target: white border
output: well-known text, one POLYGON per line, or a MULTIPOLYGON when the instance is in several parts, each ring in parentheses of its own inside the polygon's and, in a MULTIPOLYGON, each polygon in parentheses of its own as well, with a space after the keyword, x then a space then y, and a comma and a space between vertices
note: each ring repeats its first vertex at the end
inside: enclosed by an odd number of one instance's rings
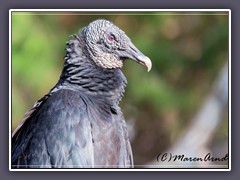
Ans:
POLYGON ((96 12, 120 12, 118 11, 127 12, 215 12, 220 12, 225 11, 229 12, 232 10, 228 9, 11 9, 8 11, 13 12, 22 12, 20 11, 28 12, 32 12, 30 11, 37 12, 69 12, 74 12, 78 11, 87 12, 91 11, 96 12))
POLYGON ((10 9, 9 12, 9 170, 12 171, 231 171, 231 115, 231 10, 229 9, 10 9), (11 166, 11 124, 12 116, 11 118, 12 104, 12 91, 11 87, 12 79, 11 75, 12 59, 11 49, 12 41, 11 37, 12 23, 11 19, 12 15, 12 12, 25 12, 23 13, 30 12, 77 12, 75 11, 88 12, 90 11, 95 12, 120 12, 118 11, 125 12, 169 12, 169 14, 175 12, 228 12, 229 14, 229 64, 228 62, 229 68, 229 123, 229 130, 228 128, 229 134, 229 168, 227 169, 219 169, 215 168, 207 169, 169 169, 165 168, 159 169, 149 169, 145 168, 139 169, 12 169, 11 166))
POLYGON ((228 89, 229 87, 228 91, 229 95, 228 99, 229 101, 229 108, 228 112, 229 118, 228 116, 228 121, 229 129, 228 127, 229 143, 229 170, 231 170, 231 160, 232 156, 231 152, 232 154, 231 147, 231 119, 232 121, 231 116, 231 59, 232 61, 231 56, 231 36, 232 38, 231 33, 231 10, 229 10, 229 52, 228 67, 229 65, 228 71, 229 75, 228 73, 228 80, 229 84, 228 89))

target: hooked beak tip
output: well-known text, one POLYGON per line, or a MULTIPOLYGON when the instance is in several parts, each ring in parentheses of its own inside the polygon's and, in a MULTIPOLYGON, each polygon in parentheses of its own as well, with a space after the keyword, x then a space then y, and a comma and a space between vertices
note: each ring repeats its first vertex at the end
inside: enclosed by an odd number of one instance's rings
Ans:
POLYGON ((150 59, 146 56, 142 55, 138 55, 140 56, 137 56, 137 59, 147 67, 147 71, 149 72, 150 71, 152 67, 152 63, 150 59))

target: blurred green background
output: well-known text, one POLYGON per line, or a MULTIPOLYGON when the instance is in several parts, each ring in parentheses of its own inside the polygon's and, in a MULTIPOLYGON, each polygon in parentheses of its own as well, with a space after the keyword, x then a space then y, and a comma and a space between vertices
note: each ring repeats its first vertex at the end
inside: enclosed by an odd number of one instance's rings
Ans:
MULTIPOLYGON (((14 130, 23 117, 25 112, 32 107, 34 103, 50 90, 58 80, 63 66, 65 53, 65 42, 68 41, 70 35, 75 33, 95 19, 105 18, 111 21, 125 31, 137 47, 152 60, 153 66, 151 71, 147 73, 146 69, 132 61, 128 60, 124 63, 123 71, 128 81, 125 95, 120 105, 124 113, 125 119, 130 125, 130 135, 134 156, 135 164, 143 164, 155 158, 158 153, 170 147, 177 139, 197 112, 213 86, 214 81, 228 58, 228 13, 206 13, 175 12, 128 13, 124 12, 104 13, 45 12, 26 13, 22 12, 13 12, 12 17, 12 130, 14 130)), ((225 121, 219 127, 211 143, 217 146, 225 143, 228 139, 228 118, 226 109, 225 121)))

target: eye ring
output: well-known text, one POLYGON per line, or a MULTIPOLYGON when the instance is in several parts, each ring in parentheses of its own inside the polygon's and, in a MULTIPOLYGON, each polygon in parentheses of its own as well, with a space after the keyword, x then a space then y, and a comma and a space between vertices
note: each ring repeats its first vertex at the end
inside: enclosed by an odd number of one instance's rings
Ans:
POLYGON ((111 41, 116 41, 116 37, 112 34, 109 34, 108 36, 108 40, 111 41))

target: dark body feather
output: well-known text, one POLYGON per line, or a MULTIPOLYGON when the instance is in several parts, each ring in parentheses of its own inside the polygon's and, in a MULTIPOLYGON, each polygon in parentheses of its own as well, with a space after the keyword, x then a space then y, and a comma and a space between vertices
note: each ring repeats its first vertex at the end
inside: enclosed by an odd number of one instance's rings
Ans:
MULTIPOLYGON (((98 48, 106 49, 104 52, 106 56, 99 61, 93 54, 101 54, 94 49, 92 43, 90 51, 88 45, 93 42, 88 42, 87 33, 97 32, 89 26, 89 29, 83 28, 77 35, 73 35, 71 40, 67 42, 65 61, 64 67, 58 83, 52 88, 50 92, 37 102, 25 115, 21 123, 13 133, 12 138, 12 167, 17 168, 109 168, 123 167, 126 168, 133 167, 133 158, 125 121, 118 105, 123 95, 126 80, 120 69, 122 65, 121 59, 116 59, 116 55, 110 56, 109 47, 103 44, 96 43, 98 48), (109 57, 115 58, 115 63, 109 57), (105 61, 108 57, 110 61, 105 61)), ((121 34, 134 49, 141 61, 143 57, 131 43, 128 37, 116 27, 107 21, 102 20, 97 22, 99 28, 107 26, 111 27, 122 34, 121 34)), ((126 57, 123 50, 119 47, 119 52, 123 53, 122 57, 126 57)))
POLYGON ((116 113, 112 113, 110 109, 106 112, 102 113, 98 106, 102 105, 92 97, 86 95, 75 90, 62 89, 54 93, 53 93, 34 114, 28 119, 24 125, 24 131, 17 133, 13 139, 17 143, 13 145, 13 165, 23 168, 26 167, 41 167, 45 168, 52 167, 72 168, 89 167, 129 167, 132 163, 131 154, 131 150, 128 139, 124 122, 119 108, 116 113), (19 137, 22 141, 18 141, 19 137))

